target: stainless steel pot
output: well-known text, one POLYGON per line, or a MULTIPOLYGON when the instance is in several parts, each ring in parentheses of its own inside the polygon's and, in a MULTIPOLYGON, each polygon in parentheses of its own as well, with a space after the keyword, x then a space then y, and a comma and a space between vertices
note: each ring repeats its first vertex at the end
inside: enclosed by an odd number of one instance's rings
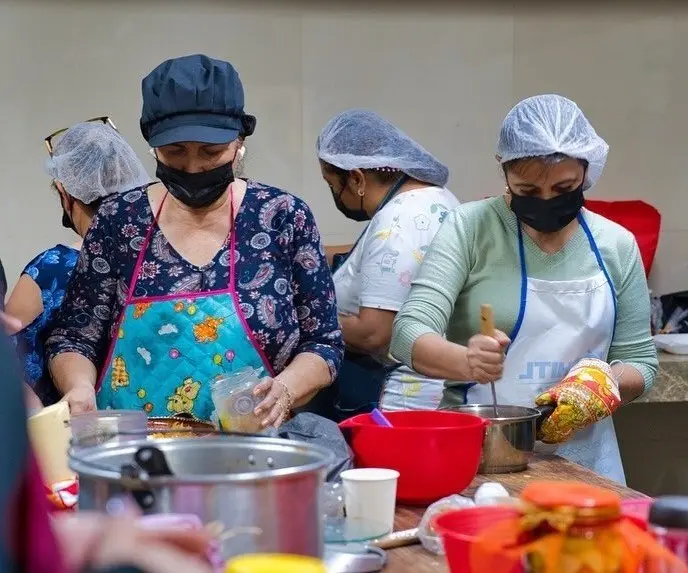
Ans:
POLYGON ((246 553, 261 552, 288 553, 322 557, 324 549, 320 502, 320 491, 326 468, 334 458, 327 449, 294 441, 256 437, 243 437, 215 435, 197 439, 176 438, 156 440, 134 440, 123 443, 108 443, 90 447, 73 448, 70 452, 70 467, 79 475, 79 509, 106 511, 110 500, 130 491, 147 514, 181 513, 198 515, 204 523, 225 529, 221 551, 224 560, 246 553))
POLYGON ((476 415, 491 422, 486 432, 480 466, 478 472, 484 474, 496 474, 517 472, 527 470, 528 456, 534 451, 537 432, 540 425, 555 409, 551 406, 539 407, 535 408, 507 405, 497 405, 498 417, 494 417, 494 405, 466 405, 446 408, 450 410, 476 415))

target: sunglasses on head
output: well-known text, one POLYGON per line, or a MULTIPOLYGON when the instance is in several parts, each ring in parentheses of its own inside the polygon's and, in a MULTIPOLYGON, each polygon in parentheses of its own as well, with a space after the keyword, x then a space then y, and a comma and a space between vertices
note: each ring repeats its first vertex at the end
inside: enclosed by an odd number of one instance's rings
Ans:
MULTIPOLYGON (((53 156, 54 147, 58 139, 67 132, 71 128, 62 128, 62 129, 55 131, 44 139, 45 145, 50 156, 53 156)), ((117 128, 109 116, 102 116, 100 117, 92 118, 85 121, 84 123, 89 123, 93 122, 98 123, 102 123, 110 126, 117 132, 117 128)))

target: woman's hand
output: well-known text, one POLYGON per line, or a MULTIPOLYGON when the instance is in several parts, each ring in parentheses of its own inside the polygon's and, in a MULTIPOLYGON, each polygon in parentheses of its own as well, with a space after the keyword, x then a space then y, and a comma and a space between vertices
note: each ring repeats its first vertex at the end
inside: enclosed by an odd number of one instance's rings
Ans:
POLYGON ((96 394, 95 389, 89 382, 83 382, 75 385, 65 394, 62 400, 68 402, 71 416, 78 414, 96 410, 96 394))
POLYGON ((494 337, 480 334, 472 336, 468 342, 466 355, 470 374, 470 380, 478 382, 483 384, 495 381, 502 377, 506 346, 507 348, 511 340, 501 331, 495 330, 494 337))
POLYGON ((549 405, 557 406, 554 411, 542 424, 537 438, 546 443, 562 443, 571 438, 575 432, 612 415, 621 404, 618 382, 616 381, 608 364, 598 359, 583 359, 572 368, 563 380, 536 398, 536 404, 540 406, 549 405))
POLYGON ((53 521, 53 527, 61 550, 69 570, 81 570, 85 568, 102 569, 125 565, 134 566, 149 573, 175 573, 180 570, 189 573, 211 573, 211 568, 206 557, 211 538, 207 532, 172 529, 149 530, 139 527, 135 519, 128 517, 113 517, 101 514, 81 513, 74 515, 57 516, 53 521))
POLYGON ((264 429, 271 426, 278 428, 284 421, 289 414, 293 406, 293 398, 291 393, 285 384, 274 378, 264 378, 261 382, 254 390, 254 395, 263 397, 262 401, 256 408, 254 414, 263 418, 261 424, 264 429))

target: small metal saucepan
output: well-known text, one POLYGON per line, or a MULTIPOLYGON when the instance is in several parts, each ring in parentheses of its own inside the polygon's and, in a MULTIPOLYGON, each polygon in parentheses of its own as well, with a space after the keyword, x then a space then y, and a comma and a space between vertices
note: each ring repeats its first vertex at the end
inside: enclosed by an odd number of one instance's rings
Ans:
POLYGON ((485 437, 481 461, 478 472, 482 474, 497 474, 523 471, 527 469, 528 455, 534 451, 537 432, 541 424, 554 410, 554 406, 546 406, 534 408, 509 405, 497 405, 498 416, 494 417, 494 404, 489 405, 466 405, 447 408, 448 410, 476 415, 490 421, 485 437))

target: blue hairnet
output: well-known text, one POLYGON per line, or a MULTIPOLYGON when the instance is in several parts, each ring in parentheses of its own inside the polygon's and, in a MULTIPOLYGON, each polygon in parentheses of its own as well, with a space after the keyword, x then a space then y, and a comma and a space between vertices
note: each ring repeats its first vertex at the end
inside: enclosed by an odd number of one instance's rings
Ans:
POLYGON ((578 159, 585 160, 588 164, 584 189, 592 187, 600 178, 606 162, 609 146, 596 132, 575 102, 558 95, 549 94, 531 97, 523 100, 510 110, 503 122, 496 151, 501 163, 527 157, 540 157, 556 154, 561 154, 578 159))
POLYGON ((53 151, 53 156, 46 161, 46 170, 52 179, 59 181, 69 195, 87 204, 112 194, 127 191, 150 183, 151 179, 136 153, 116 130, 107 124, 91 122, 77 124, 70 128, 56 144, 53 151))
POLYGON ((316 149, 319 157, 322 161, 344 170, 390 168, 398 170, 417 180, 437 186, 444 187, 448 180, 449 174, 448 168, 437 160, 434 156, 400 130, 373 112, 362 110, 349 110, 335 116, 326 124, 317 140, 316 149))

